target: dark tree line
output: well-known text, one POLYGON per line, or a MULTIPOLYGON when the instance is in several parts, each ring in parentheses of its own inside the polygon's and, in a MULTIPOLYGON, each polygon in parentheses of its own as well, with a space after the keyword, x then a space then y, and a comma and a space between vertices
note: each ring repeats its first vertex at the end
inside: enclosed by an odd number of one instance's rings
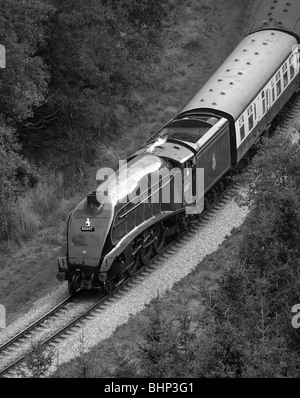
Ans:
POLYGON ((35 116, 32 128, 28 128, 24 134, 33 138, 33 142, 38 145, 40 137, 39 130, 43 130, 44 146, 51 148, 51 157, 60 159, 62 166, 92 164, 94 143, 105 136, 116 136, 120 131, 122 121, 118 114, 120 105, 128 111, 134 112, 136 105, 130 98, 129 93, 138 87, 146 89, 148 83, 146 79, 147 71, 153 64, 158 56, 160 33, 165 12, 163 6, 165 2, 143 1, 128 2, 124 1, 101 1, 97 0, 81 1, 68 0, 63 2, 52 0, 55 11, 49 19, 47 45, 41 53, 50 73, 47 102, 41 106, 35 116))

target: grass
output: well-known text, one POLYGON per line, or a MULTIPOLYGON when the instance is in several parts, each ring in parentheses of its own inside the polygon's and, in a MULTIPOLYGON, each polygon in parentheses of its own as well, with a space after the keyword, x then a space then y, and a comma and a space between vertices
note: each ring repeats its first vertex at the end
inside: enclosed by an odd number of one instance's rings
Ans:
POLYGON ((0 249, 0 303, 6 307, 7 315, 7 324, 13 322, 17 317, 30 309, 34 301, 55 289, 59 284, 55 277, 57 270, 57 257, 64 247, 66 230, 65 226, 69 212, 76 206, 83 196, 80 192, 71 198, 69 193, 64 190, 64 183, 62 175, 49 172, 46 177, 42 177, 37 186, 19 198, 12 208, 15 218, 15 224, 10 241, 2 245, 0 249))

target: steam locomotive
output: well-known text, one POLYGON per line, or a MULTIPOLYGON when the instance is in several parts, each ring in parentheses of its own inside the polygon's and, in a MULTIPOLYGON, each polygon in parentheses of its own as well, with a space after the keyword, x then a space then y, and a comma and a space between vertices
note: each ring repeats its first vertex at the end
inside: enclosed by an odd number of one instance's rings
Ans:
POLYGON ((108 293, 127 276, 133 275, 142 264, 147 264, 153 255, 161 252, 168 237, 178 233, 195 214, 202 214, 207 196, 226 173, 238 164, 262 135, 269 131, 276 116, 299 88, 300 0, 262 0, 258 7, 247 35, 196 95, 179 114, 165 125, 139 150, 127 159, 117 172, 105 177, 99 176, 100 183, 98 189, 89 193, 70 214, 67 224, 67 254, 58 259, 58 280, 68 280, 69 292, 73 294, 79 289, 99 289, 108 293))

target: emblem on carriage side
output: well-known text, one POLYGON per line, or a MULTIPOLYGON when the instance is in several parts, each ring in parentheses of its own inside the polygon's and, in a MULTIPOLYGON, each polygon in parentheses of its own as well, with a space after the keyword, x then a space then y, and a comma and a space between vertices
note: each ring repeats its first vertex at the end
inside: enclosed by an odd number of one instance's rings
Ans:
POLYGON ((215 153, 213 153, 212 162, 212 168, 215 172, 216 168, 216 164, 217 165, 215 153))
POLYGON ((91 226, 91 223, 90 218, 87 218, 86 223, 85 221, 85 226, 83 227, 81 227, 81 231, 86 232, 94 232, 95 230, 95 228, 91 226))

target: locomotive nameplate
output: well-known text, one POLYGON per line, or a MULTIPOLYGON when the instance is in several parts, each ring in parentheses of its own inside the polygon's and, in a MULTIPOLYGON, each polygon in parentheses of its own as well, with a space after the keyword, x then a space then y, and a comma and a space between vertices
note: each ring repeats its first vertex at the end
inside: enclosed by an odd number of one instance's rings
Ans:
POLYGON ((84 226, 86 227, 81 227, 81 231, 84 232, 94 232, 95 230, 95 228, 94 227, 90 227, 84 226))

